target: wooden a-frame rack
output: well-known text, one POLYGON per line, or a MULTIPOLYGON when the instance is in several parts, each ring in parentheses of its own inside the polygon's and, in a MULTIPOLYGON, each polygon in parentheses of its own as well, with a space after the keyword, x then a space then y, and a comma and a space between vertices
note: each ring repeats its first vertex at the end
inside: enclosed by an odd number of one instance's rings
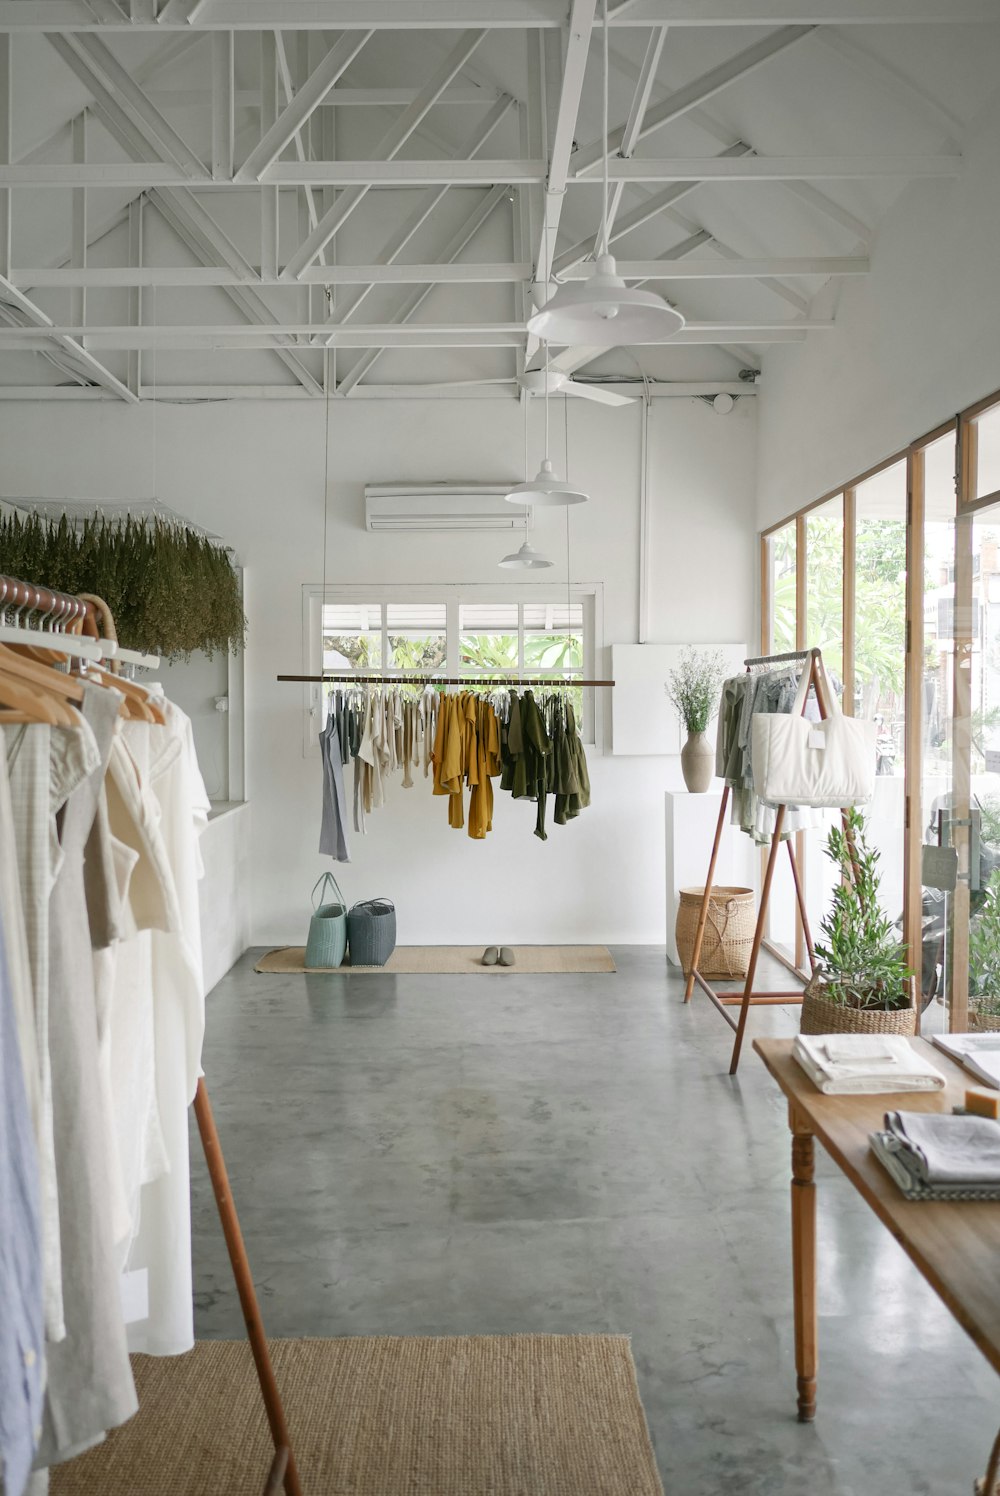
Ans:
MULTIPOLYGON (((686 984, 684 1002, 690 1002, 696 982, 734 1031, 735 1037, 729 1073, 737 1072, 750 1006, 802 1004, 802 990, 775 990, 754 993, 753 987, 766 924, 768 907, 787 806, 778 805, 764 877, 753 943, 743 991, 717 992, 701 974, 699 964, 710 903, 712 884, 725 825, 730 789, 728 783, 724 788, 692 952, 691 965, 686 984), (741 1007, 737 1021, 728 1010, 735 1005, 741 1007)), ((821 719, 827 716, 820 671, 821 650, 812 649, 749 658, 744 661, 748 674, 757 666, 808 660, 809 679, 805 695, 807 703, 810 686, 814 689, 821 719)), ((792 840, 790 836, 786 842, 801 923, 811 970, 815 973, 815 959, 803 888, 792 840)))

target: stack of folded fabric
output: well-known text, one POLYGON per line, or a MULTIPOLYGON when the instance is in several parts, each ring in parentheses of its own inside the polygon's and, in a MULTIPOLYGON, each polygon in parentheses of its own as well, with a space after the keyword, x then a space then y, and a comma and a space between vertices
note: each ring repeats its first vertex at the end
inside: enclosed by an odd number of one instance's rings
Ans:
POLYGON ((814 1036, 798 1035, 793 1050, 793 1056, 819 1090, 826 1094, 866 1094, 941 1090, 946 1084, 944 1075, 918 1052, 905 1037, 889 1035, 834 1034, 814 1036))
POLYGON ((870 1135, 872 1150, 907 1198, 921 1200, 1000 1200, 1000 1121, 970 1115, 888 1112, 885 1117, 885 1130, 870 1135))

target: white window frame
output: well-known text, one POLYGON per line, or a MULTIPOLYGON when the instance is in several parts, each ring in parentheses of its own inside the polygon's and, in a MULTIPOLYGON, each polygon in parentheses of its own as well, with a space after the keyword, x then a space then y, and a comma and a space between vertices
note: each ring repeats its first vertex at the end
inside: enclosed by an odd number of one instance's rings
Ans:
MULTIPOLYGON (((461 604, 520 603, 551 603, 558 607, 568 600, 565 586, 537 583, 456 584, 406 583, 392 584, 328 583, 324 592, 322 584, 304 584, 302 589, 303 675, 322 674, 322 645, 321 604, 330 603, 426 604, 436 602, 446 605, 447 675, 463 674, 459 666, 459 609, 461 604)), ((579 583, 569 588, 569 602, 583 604, 583 678, 596 678, 596 662, 604 653, 604 583, 579 583)), ((317 756, 322 704, 322 685, 313 681, 303 687, 303 757, 317 756)), ((604 742, 604 692, 587 687, 583 693, 582 741, 600 752, 604 742)), ((519 629, 519 647, 523 649, 523 622, 519 629)))

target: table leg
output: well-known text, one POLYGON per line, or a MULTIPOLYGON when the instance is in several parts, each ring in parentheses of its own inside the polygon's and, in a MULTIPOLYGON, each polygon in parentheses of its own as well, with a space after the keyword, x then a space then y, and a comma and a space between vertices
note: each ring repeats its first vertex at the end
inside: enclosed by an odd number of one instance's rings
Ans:
POLYGON ((814 1418, 816 1409, 816 1383, 818 1360, 818 1336, 816 1294, 816 1201, 814 1177, 814 1139, 806 1121, 789 1105, 789 1124, 792 1134, 792 1173, 791 1196, 795 1348, 799 1422, 809 1422, 814 1418))

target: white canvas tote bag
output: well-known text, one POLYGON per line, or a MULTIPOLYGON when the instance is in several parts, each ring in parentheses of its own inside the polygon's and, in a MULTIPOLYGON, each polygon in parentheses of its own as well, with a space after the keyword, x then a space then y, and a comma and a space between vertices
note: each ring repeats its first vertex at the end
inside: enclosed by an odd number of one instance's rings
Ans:
POLYGON ((814 807, 847 808, 868 803, 873 797, 876 765, 876 723, 843 715, 821 660, 816 661, 816 672, 828 717, 815 723, 803 717, 810 672, 804 667, 790 715, 755 713, 752 722, 753 787, 758 798, 771 805, 781 804, 814 807))

